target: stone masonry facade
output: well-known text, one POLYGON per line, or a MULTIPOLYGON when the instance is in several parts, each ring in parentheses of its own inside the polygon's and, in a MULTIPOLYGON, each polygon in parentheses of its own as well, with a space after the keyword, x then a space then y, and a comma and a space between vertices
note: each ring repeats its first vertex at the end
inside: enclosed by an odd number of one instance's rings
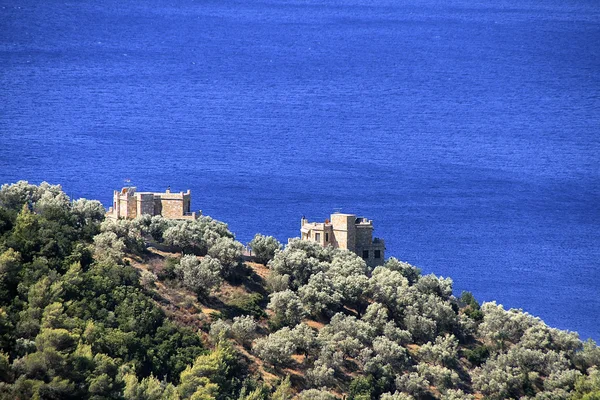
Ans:
POLYGON ((301 221, 301 240, 314 241, 325 247, 329 245, 335 248, 345 249, 349 250, 362 257, 368 265, 372 267, 384 264, 385 253, 385 244, 383 240, 378 238, 373 238, 373 222, 362 217, 358 217, 353 214, 336 213, 331 214, 331 218, 322 223, 313 222, 309 222, 303 217, 301 221))
POLYGON ((196 212, 190 212, 191 200, 191 194, 189 189, 187 192, 172 193, 168 188, 164 193, 146 192, 137 192, 135 187, 125 187, 118 191, 114 191, 113 200, 113 205, 109 209, 107 213, 107 217, 117 219, 121 218, 132 219, 142 215, 149 215, 153 216, 158 215, 171 219, 196 219, 196 212))

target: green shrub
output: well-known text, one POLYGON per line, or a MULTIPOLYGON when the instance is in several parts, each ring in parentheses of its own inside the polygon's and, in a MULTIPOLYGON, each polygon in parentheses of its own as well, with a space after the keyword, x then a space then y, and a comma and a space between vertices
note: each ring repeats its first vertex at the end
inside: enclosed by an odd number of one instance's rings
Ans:
POLYGON ((265 307, 264 303, 265 299, 263 295, 259 293, 253 293, 251 294, 244 294, 234 297, 228 304, 229 308, 227 312, 227 318, 232 319, 237 316, 246 315, 250 315, 259 319, 260 318, 266 317, 265 307))
POLYGON ((160 280, 173 280, 177 278, 176 269, 179 263, 179 258, 171 257, 167 257, 163 268, 157 275, 160 280))
POLYGON ((489 349, 485 345, 481 345, 476 347, 472 350, 466 349, 462 352, 467 359, 472 365, 478 366, 482 364, 486 361, 490 354, 489 349))

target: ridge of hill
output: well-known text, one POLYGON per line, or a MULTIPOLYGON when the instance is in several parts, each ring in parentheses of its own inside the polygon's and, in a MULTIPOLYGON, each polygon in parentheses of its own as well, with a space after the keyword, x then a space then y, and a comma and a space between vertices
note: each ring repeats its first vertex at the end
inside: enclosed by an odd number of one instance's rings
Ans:
POLYGON ((226 224, 203 216, 194 221, 175 221, 146 215, 132 220, 104 220, 104 209, 99 202, 82 199, 71 201, 59 187, 43 183, 38 186, 21 182, 0 188, 0 399, 289 399, 296 397, 304 400, 345 398, 365 400, 440 399, 600 399, 600 349, 592 340, 582 343, 576 333, 554 329, 521 310, 507 310, 493 302, 480 305, 469 292, 454 296, 451 279, 421 274, 420 269, 391 257, 384 266, 371 269, 354 253, 293 239, 285 248, 272 237, 257 234, 250 245, 256 257, 247 257, 226 224))

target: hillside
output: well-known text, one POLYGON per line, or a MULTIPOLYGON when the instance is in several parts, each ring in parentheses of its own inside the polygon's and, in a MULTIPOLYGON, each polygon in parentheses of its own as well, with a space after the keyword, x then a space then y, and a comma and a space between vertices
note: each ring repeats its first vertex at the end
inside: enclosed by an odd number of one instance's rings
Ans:
POLYGON ((8 399, 293 399, 455 399, 600 399, 600 348, 592 341, 581 343, 576 333, 557 330, 521 310, 506 310, 495 302, 480 305, 470 293, 453 294, 451 279, 422 274, 418 268, 390 257, 382 267, 371 269, 355 254, 302 241, 292 241, 284 248, 272 237, 259 235, 250 243, 255 257, 244 256, 243 247, 224 223, 203 216, 194 221, 175 221, 146 216, 131 220, 104 220, 104 209, 99 202, 82 199, 71 201, 58 186, 21 183, 1 186, 0 196, 0 397, 8 399))

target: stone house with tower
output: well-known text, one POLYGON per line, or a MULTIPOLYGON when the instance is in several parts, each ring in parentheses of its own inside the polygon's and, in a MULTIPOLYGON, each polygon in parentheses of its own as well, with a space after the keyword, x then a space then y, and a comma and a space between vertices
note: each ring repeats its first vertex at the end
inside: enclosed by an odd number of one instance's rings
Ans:
POLYGON ((184 220, 188 219, 192 220, 196 219, 196 213, 190 211, 191 201, 191 191, 175 193, 168 188, 164 193, 157 192, 137 192, 136 187, 125 187, 118 191, 114 191, 113 198, 113 204, 109 209, 106 215, 109 218, 120 219, 118 218, 132 219, 142 215, 160 215, 166 218, 184 220))
POLYGON ((351 251, 363 258, 367 264, 372 267, 384 264, 385 252, 385 242, 381 239, 373 237, 373 221, 362 217, 358 217, 354 214, 346 214, 337 212, 330 215, 332 219, 326 219, 324 223, 309 222, 304 216, 301 221, 301 240, 314 241, 325 247, 329 245, 335 248, 346 249, 351 251))

